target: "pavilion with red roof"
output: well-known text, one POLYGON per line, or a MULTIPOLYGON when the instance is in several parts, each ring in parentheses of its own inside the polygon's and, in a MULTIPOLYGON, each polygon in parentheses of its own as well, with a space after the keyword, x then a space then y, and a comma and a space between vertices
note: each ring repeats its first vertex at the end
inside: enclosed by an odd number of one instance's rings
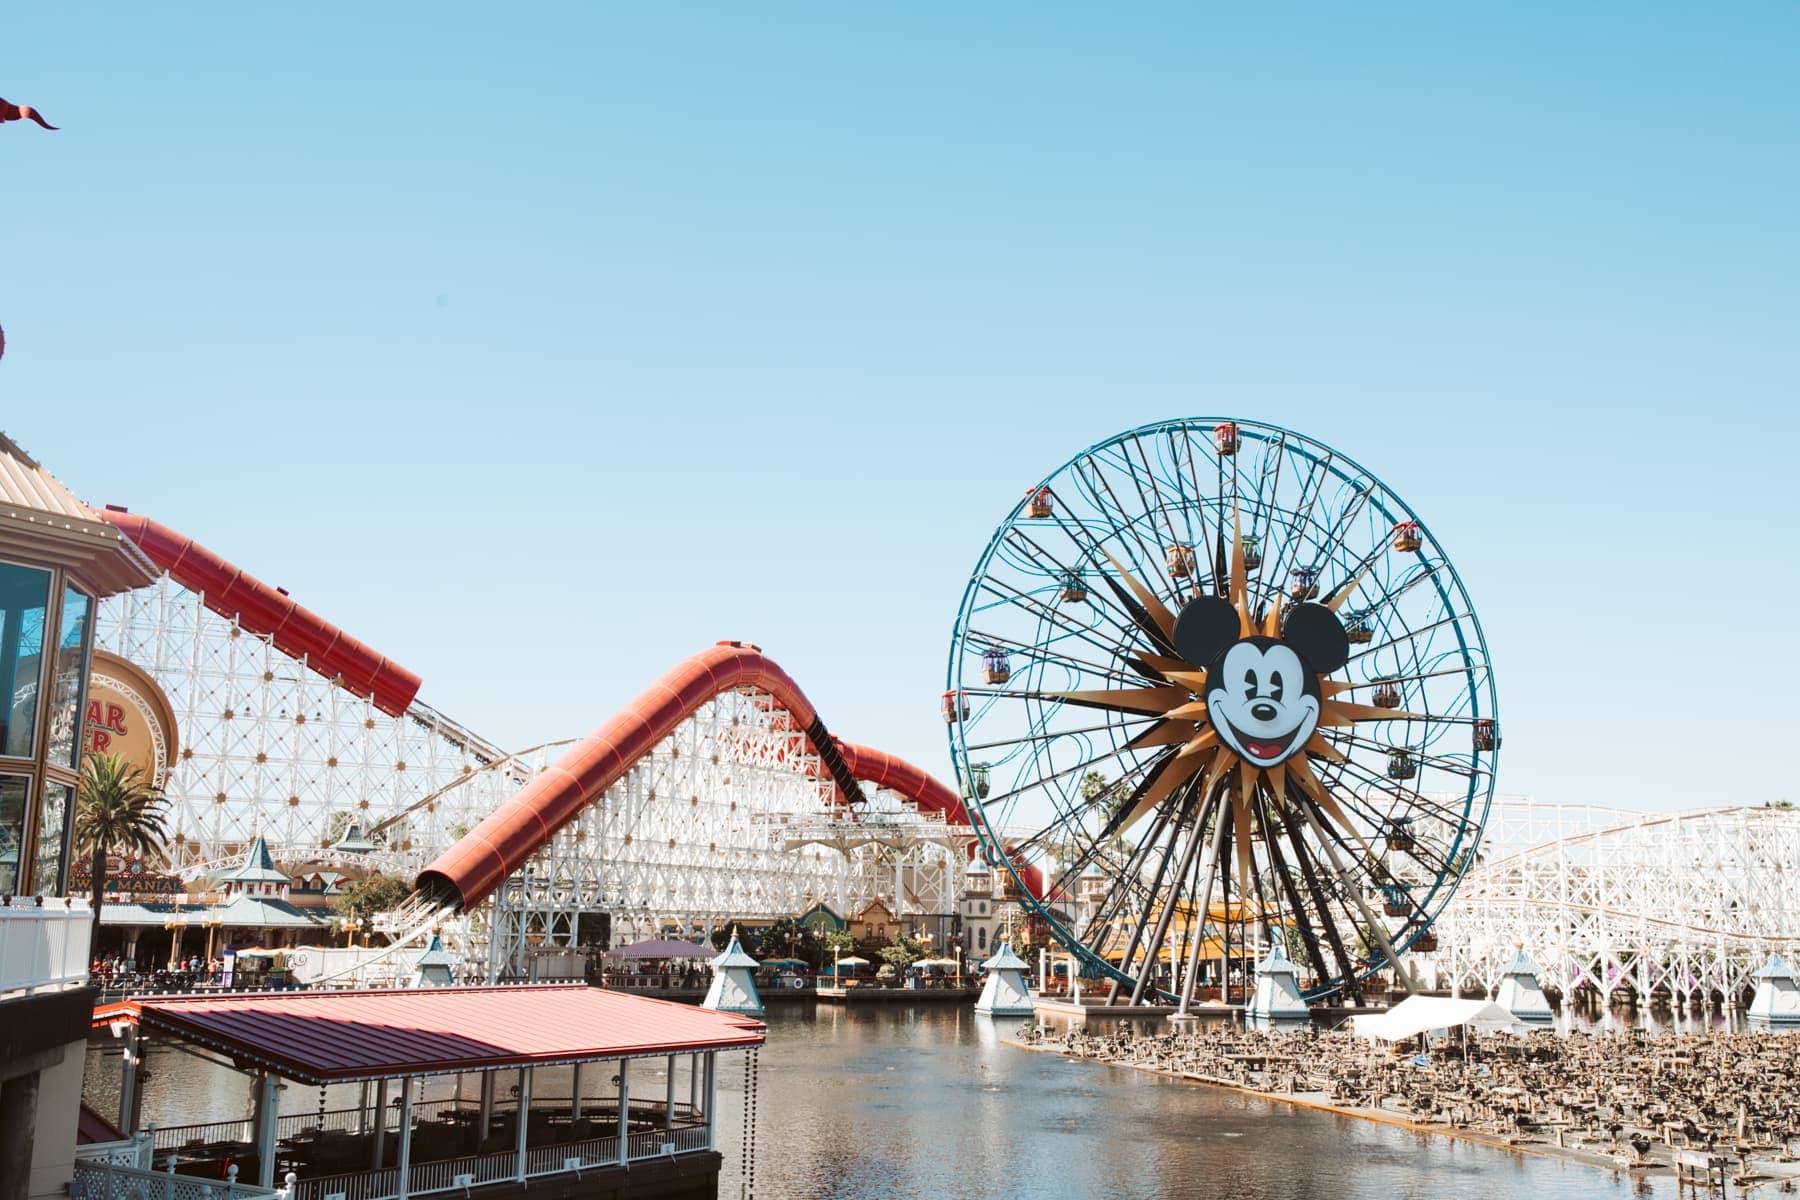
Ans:
POLYGON ((578 985, 253 993, 140 997, 96 1009, 93 1024, 127 1040, 119 1122, 128 1135, 135 1129, 139 1063, 146 1040, 177 1044, 254 1077, 255 1115, 249 1119, 153 1130, 155 1169, 222 1179, 236 1170, 265 1189, 285 1182, 288 1200, 384 1200, 451 1192, 480 1197, 510 1196, 551 1175, 560 1195, 715 1197, 721 1157, 714 1146, 717 1056, 762 1045, 766 1026, 752 1018, 578 985), (283 1080, 321 1089, 318 1112, 278 1115, 283 1080), (329 1088, 359 1084, 354 1103, 327 1108, 329 1088))

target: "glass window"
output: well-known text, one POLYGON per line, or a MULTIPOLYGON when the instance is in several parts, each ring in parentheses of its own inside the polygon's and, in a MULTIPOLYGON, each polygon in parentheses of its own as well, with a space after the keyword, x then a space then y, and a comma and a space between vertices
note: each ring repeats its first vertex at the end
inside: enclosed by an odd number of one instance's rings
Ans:
POLYGON ((27 800, 29 796, 29 777, 13 775, 0 775, 0 899, 15 894, 18 877, 27 800))
POLYGON ((0 754, 24 758, 32 755, 39 680, 50 572, 0 562, 0 754))
POLYGON ((44 794, 39 819, 32 893, 42 896, 62 895, 64 891, 64 868, 68 856, 69 818, 72 807, 72 787, 64 783, 48 781, 44 784, 44 794))
POLYGON ((59 635, 54 655, 49 730, 49 762, 75 767, 80 754, 78 733, 81 728, 82 701, 87 677, 89 630, 92 601, 85 593, 65 587, 59 635))

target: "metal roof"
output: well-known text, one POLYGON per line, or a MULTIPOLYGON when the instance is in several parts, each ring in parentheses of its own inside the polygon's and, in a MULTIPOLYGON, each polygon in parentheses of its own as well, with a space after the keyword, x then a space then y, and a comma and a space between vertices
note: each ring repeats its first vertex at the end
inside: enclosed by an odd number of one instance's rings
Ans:
POLYGON ((104 596, 152 583, 158 574, 150 561, 136 546, 102 521, 8 436, 0 432, 0 552, 34 562, 54 562, 73 572, 83 584, 104 596))
POLYGON ((270 882, 285 885, 290 883, 289 875, 275 868, 264 836, 258 833, 240 865, 224 873, 221 878, 226 881, 243 883, 270 882))
POLYGON ((140 997, 94 1011, 96 1028, 121 1019, 227 1053, 244 1068, 266 1068, 292 1080, 313 1084, 755 1047, 764 1042, 766 1026, 753 1018, 579 985, 256 993, 207 996, 140 997))

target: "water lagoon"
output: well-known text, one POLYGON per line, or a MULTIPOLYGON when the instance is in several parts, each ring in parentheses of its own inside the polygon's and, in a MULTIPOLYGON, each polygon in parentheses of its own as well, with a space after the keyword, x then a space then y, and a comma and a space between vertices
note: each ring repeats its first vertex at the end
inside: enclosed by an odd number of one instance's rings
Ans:
MULTIPOLYGON (((1675 1195, 1672 1177, 1645 1180, 1313 1111, 1224 1090, 1014 1047, 1003 1041, 1020 1026, 945 1007, 846 1009, 781 1006, 771 1012, 768 1044, 759 1052, 753 1194, 771 1200, 1071 1200, 1092 1197, 1127 1200, 1188 1196, 1245 1200, 1496 1200, 1530 1194, 1538 1200, 1675 1195)), ((164 1049, 151 1052, 144 1116, 164 1125, 241 1117, 249 1101, 240 1077, 192 1055, 164 1049)), ((721 1200, 740 1200, 745 1180, 742 1058, 722 1061, 720 1074, 721 1200)), ((116 1101, 117 1044, 90 1047, 89 1098, 105 1111, 116 1101)), ((284 1113, 356 1102, 354 1088, 318 1090, 294 1086, 281 1096, 284 1113)))

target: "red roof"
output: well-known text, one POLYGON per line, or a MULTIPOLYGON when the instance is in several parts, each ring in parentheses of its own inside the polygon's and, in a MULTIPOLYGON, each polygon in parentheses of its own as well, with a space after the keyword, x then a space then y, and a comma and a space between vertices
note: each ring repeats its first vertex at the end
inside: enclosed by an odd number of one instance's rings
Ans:
POLYGON ((257 993, 211 996, 142 997, 95 1010, 95 1025, 134 1017, 141 1025, 225 1052, 240 1060, 302 1082, 317 1083, 752 1047, 763 1043, 767 1027, 753 1018, 579 985, 257 993))

